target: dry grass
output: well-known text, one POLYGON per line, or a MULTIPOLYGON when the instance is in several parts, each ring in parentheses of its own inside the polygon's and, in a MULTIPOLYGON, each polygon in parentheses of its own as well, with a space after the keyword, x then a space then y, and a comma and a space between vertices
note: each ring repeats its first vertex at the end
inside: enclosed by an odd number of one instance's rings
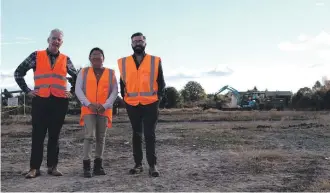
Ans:
MULTIPOLYGON (((315 112, 281 111, 235 111, 231 112, 226 111, 222 111, 214 109, 209 109, 205 111, 199 108, 186 108, 182 109, 160 109, 160 115, 159 122, 203 122, 207 121, 211 122, 226 121, 274 121, 315 120, 326 120, 329 118, 329 114, 324 112, 315 112)), ((1 125, 20 124, 31 124, 31 116, 29 115, 25 116, 21 115, 17 116, 9 115, 5 115, 7 116, 2 116, 1 125)), ((114 116, 113 121, 119 123, 129 122, 127 115, 124 109, 120 109, 120 116, 114 116)), ((68 115, 66 118, 66 124, 73 124, 78 122, 78 116, 72 116, 68 115)))
POLYGON ((66 123, 63 127, 60 143, 60 168, 66 175, 60 178, 54 178, 47 176, 43 171, 43 176, 33 181, 24 179, 21 174, 27 169, 30 152, 31 134, 30 117, 9 117, 2 124, 2 158, 1 185, 2 191, 149 191, 249 191, 254 192, 261 191, 288 192, 297 191, 330 191, 330 162, 324 157, 329 157, 330 139, 329 112, 301 112, 279 111, 259 112, 255 111, 245 112, 225 112, 214 110, 203 111, 197 109, 188 109, 161 110, 159 124, 156 131, 159 166, 162 176, 156 179, 151 179, 145 173, 137 176, 131 176, 127 174, 129 168, 133 165, 131 140, 132 132, 126 113, 122 110, 119 116, 114 116, 114 128, 108 131, 106 142, 104 166, 109 175, 87 179, 82 178, 82 160, 83 130, 78 125, 78 116, 67 116, 66 123))
POLYGON ((282 162, 288 159, 288 157, 287 152, 282 151, 278 150, 249 150, 251 151, 247 151, 239 152, 238 155, 245 158, 246 159, 258 161, 262 161, 273 162, 279 161, 282 162))
POLYGON ((316 184, 311 187, 311 191, 315 192, 320 191, 325 191, 329 192, 330 188, 330 179, 322 179, 324 180, 320 180, 316 182, 316 184))

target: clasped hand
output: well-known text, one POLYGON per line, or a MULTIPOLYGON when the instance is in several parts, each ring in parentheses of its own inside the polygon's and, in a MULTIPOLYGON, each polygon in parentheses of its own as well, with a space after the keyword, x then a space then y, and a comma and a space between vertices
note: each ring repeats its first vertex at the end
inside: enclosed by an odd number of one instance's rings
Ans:
POLYGON ((103 113, 105 111, 105 107, 104 109, 103 105, 94 103, 92 103, 88 105, 89 109, 96 113, 99 112, 99 113, 103 113))

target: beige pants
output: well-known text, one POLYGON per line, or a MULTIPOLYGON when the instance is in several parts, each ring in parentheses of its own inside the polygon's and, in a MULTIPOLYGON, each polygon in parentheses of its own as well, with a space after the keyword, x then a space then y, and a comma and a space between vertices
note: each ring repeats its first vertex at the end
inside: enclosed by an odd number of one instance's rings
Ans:
POLYGON ((107 118, 103 116, 97 115, 85 115, 84 118, 85 125, 84 128, 85 132, 84 137, 84 148, 83 146, 84 152, 84 160, 91 160, 92 158, 91 153, 91 149, 92 147, 95 134, 96 134, 96 143, 95 154, 95 158, 103 158, 104 147, 105 143, 105 139, 107 127, 107 118))

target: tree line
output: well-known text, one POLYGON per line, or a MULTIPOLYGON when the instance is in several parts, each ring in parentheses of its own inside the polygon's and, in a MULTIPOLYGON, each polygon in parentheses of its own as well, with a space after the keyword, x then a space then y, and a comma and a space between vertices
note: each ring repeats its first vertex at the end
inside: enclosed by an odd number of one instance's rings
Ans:
MULTIPOLYGON (((162 99, 160 106, 163 108, 180 108, 184 107, 187 108, 191 107, 202 106, 213 102, 211 101, 217 100, 220 102, 229 102, 222 96, 215 96, 213 93, 207 94, 201 84, 195 81, 189 81, 184 87, 184 88, 178 91, 175 87, 167 87, 166 90, 164 99, 162 99)), ((312 88, 306 87, 300 88, 291 98, 289 105, 289 109, 302 110, 330 110, 330 81, 324 78, 323 83, 317 80, 312 88)), ((256 91, 258 90, 255 86, 252 90, 256 91)))
MULTIPOLYGON (((199 106, 204 106, 213 102, 216 100, 220 103, 222 102, 224 103, 229 101, 223 95, 217 96, 213 93, 207 94, 202 86, 199 82, 194 81, 190 81, 180 90, 178 90, 174 87, 170 86, 165 88, 165 95, 160 102, 160 108, 190 108, 199 106)), ((306 87, 301 88, 295 93, 293 95, 290 102, 289 108, 297 110, 330 110, 330 81, 325 79, 324 79, 322 83, 318 80, 312 88, 306 87)), ((14 97, 9 91, 5 89, 2 94, 2 105, 5 106, 7 105, 7 98, 14 97)), ((74 96, 70 103, 70 108, 80 108, 80 104, 76 97, 74 96)), ((124 103, 121 97, 119 95, 115 102, 114 106, 121 108, 124 108, 124 103)), ((30 97, 26 97, 25 100, 27 106, 31 106, 32 101, 30 97)), ((20 105, 23 105, 24 95, 20 94, 18 97, 20 105)), ((257 89, 255 86, 252 90, 256 91, 257 89)))

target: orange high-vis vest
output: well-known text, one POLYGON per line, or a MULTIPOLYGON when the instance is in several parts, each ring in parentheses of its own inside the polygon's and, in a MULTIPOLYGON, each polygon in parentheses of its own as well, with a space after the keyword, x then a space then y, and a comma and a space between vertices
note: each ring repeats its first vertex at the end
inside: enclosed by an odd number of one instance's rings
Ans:
POLYGON ((128 104, 134 106, 140 104, 145 105, 153 103, 159 100, 157 94, 158 90, 158 86, 157 81, 160 58, 159 57, 146 54, 143 60, 138 69, 137 68, 133 57, 131 56, 126 57, 118 59, 118 65, 120 72, 121 78, 125 85, 125 90, 124 101, 128 104))
MULTIPOLYGON (((105 68, 98 82, 94 73, 94 71, 92 67, 87 67, 82 69, 82 74, 83 80, 82 85, 83 89, 82 89, 86 97, 91 103, 104 104, 109 97, 110 96, 114 81, 115 75, 115 71, 107 68, 105 68)), ((84 116, 90 114, 96 114, 107 117, 108 121, 107 122, 107 127, 110 128, 112 127, 112 109, 107 109, 102 113, 97 113, 92 111, 86 106, 82 106, 81 108, 80 125, 84 127, 84 116)))
POLYGON ((41 97, 48 97, 52 95, 57 97, 66 98, 67 82, 66 76, 67 72, 67 56, 60 53, 52 69, 50 60, 45 49, 41 51, 37 51, 36 60, 36 69, 34 73, 34 82, 35 84, 34 89, 39 91, 36 94, 41 97))

